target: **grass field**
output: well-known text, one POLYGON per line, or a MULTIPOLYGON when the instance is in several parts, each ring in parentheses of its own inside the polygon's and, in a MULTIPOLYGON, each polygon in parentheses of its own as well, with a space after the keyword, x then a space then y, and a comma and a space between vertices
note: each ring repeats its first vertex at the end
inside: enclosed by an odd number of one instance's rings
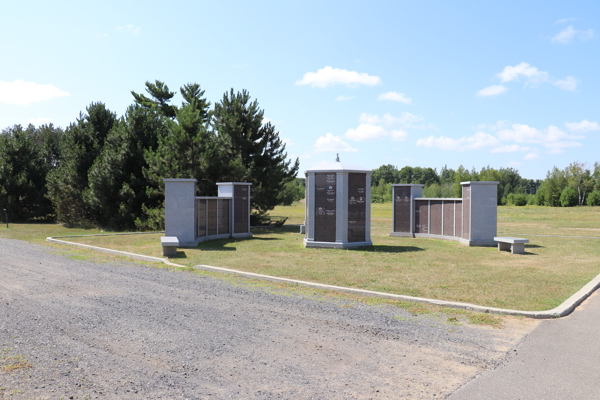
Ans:
MULTIPOLYGON (((281 228, 262 228, 253 230, 254 238, 244 240, 221 240, 203 243, 194 249, 180 249, 176 262, 185 265, 212 265, 277 276, 392 293, 473 303, 488 306, 526 310, 546 310, 557 306, 600 272, 600 240, 592 237, 600 235, 600 207, 582 207, 565 209, 530 206, 498 208, 498 233, 502 235, 546 235, 587 236, 583 239, 531 236, 524 256, 512 255, 508 252, 498 252, 496 248, 467 247, 454 242, 431 239, 395 238, 387 236, 391 229, 391 204, 374 204, 372 212, 372 248, 351 250, 319 249, 305 249, 297 226, 286 225, 281 228)), ((161 234, 135 236, 108 236, 70 239, 79 242, 155 256, 162 256, 159 238, 161 234)), ((12 225, 11 229, 0 228, 0 237, 10 237, 32 241, 42 241, 46 236, 100 233, 93 230, 68 230, 55 225, 12 225)), ((300 224, 304 219, 303 205, 299 203, 289 207, 278 207, 270 214, 289 217, 287 224, 300 224)))

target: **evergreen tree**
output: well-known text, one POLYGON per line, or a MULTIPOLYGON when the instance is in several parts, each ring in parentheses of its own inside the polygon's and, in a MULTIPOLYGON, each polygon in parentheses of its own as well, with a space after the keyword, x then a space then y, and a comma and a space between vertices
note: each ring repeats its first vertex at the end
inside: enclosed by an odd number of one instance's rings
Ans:
POLYGON ((147 165, 144 155, 144 151, 152 151, 156 149, 158 142, 158 137, 166 133, 166 120, 162 114, 153 109, 146 109, 136 104, 129 107, 124 117, 114 125, 106 138, 102 151, 88 172, 89 185, 83 197, 94 213, 96 222, 103 226, 115 229, 135 229, 135 221, 142 216, 142 205, 155 207, 160 204, 150 204, 146 191, 148 184, 143 172, 147 165))
POLYGON ((286 160, 285 144, 281 141, 279 134, 271 123, 263 124, 264 111, 260 109, 256 100, 250 102, 250 96, 246 90, 236 93, 231 89, 215 107, 212 124, 214 130, 222 141, 225 151, 225 155, 228 160, 239 160, 243 168, 237 176, 237 181, 248 181, 252 183, 252 205, 262 214, 278 205, 278 195, 283 189, 286 183, 294 179, 300 166, 298 158, 292 165, 291 160, 286 160))
POLYGON ((177 108, 169 103, 175 94, 175 92, 171 92, 166 84, 162 81, 156 80, 154 84, 148 81, 145 82, 146 92, 152 97, 150 98, 143 94, 139 94, 131 90, 132 94, 136 103, 145 108, 157 110, 161 112, 167 117, 174 119, 176 115, 177 108))
POLYGON ((52 207, 46 196, 46 189, 45 182, 49 167, 44 159, 43 148, 43 143, 38 143, 35 128, 31 125, 24 131, 20 125, 16 125, 11 128, 5 129, 0 135, 0 208, 8 210, 12 221, 27 221, 35 218, 42 219, 52 219, 52 207))
POLYGON ((86 108, 87 114, 82 115, 66 129, 60 140, 60 165, 49 174, 47 179, 48 195, 53 205, 58 221, 70 224, 88 223, 94 220, 90 207, 84 202, 83 195, 84 191, 88 186, 88 173, 96 158, 102 150, 106 136, 117 120, 116 114, 107 109, 103 103, 93 103, 86 108))

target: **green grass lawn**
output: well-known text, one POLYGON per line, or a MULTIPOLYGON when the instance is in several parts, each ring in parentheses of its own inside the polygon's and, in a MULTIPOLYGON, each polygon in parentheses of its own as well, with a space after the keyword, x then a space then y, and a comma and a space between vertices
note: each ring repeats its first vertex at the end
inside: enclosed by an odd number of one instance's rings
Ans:
MULTIPOLYGON (((557 306, 600 272, 600 239, 570 239, 551 237, 531 237, 524 256, 512 255, 508 252, 498 252, 496 248, 467 247, 454 242, 431 239, 402 238, 388 237, 392 223, 391 204, 374 204, 372 211, 372 248, 349 250, 321 249, 305 249, 298 227, 287 225, 280 228, 262 228, 253 230, 254 238, 242 240, 220 240, 203 243, 194 249, 180 249, 175 262, 184 265, 211 265, 295 279, 408 295, 472 303, 488 306, 526 310, 546 310, 557 306)), ((600 236, 600 207, 554 208, 527 206, 525 207, 498 207, 498 233, 502 235, 531 234, 555 234, 573 236, 600 236)), ((108 236, 70 239, 77 242, 161 257, 160 234, 136 236, 108 236)), ((40 242, 47 236, 55 235, 100 233, 92 230, 68 230, 56 225, 12 225, 11 229, 0 228, 0 237, 10 237, 40 242)), ((287 224, 300 224, 304 219, 303 205, 298 203, 288 207, 278 207, 270 214, 289 217, 287 224)))

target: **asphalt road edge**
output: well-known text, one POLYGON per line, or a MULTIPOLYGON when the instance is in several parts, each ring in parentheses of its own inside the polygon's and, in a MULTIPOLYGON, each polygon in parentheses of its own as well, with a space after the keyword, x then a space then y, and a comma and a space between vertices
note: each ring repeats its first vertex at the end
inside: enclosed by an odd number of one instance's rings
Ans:
MULTIPOLYGON (((196 265, 194 268, 215 272, 233 274, 256 279, 300 285, 325 290, 332 290, 342 292, 396 300, 428 304, 445 307, 461 309, 484 313, 525 317, 539 319, 551 319, 567 316, 596 290, 600 287, 600 274, 594 278, 561 304, 553 309, 544 311, 528 311, 507 309, 483 306, 473 304, 433 299, 388 293, 330 285, 260 274, 225 268, 206 265, 196 265)), ((80 247, 110 254, 128 257, 133 259, 161 263, 178 268, 189 268, 189 267, 174 263, 166 258, 155 257, 95 246, 62 240, 70 236, 48 237, 46 241, 55 243, 80 247)))

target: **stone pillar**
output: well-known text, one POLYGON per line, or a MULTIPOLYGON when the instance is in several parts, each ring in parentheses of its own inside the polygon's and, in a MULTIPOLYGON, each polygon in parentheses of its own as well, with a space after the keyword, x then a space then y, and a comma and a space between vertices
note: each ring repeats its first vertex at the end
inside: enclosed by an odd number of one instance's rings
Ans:
POLYGON ((196 191, 196 179, 164 179, 165 189, 165 236, 173 236, 178 238, 180 246, 196 246, 196 209, 195 205, 196 191))

